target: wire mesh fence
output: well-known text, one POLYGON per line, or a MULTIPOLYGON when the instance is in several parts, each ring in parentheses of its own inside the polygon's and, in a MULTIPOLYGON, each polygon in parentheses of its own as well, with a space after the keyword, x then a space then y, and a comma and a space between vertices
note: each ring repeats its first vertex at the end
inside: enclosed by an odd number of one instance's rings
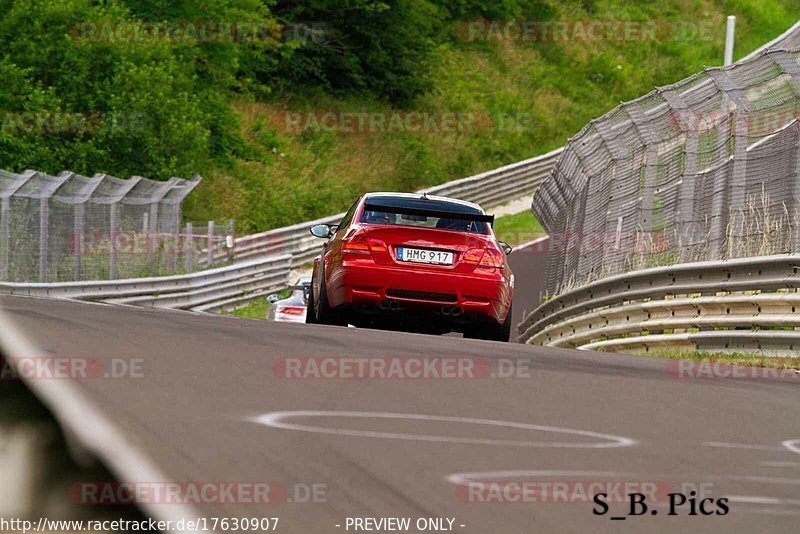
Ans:
MULTIPOLYGON (((222 233, 232 233, 228 225, 201 224, 184 226, 181 217, 182 202, 200 181, 200 176, 190 180, 175 178, 162 182, 136 177, 125 180, 103 174, 87 177, 66 171, 55 177, 34 171, 16 174, 0 170, 0 280, 15 282, 49 282, 116 279, 177 274, 208 266, 202 263, 209 244, 214 248, 224 246, 229 239, 222 233)), ((230 255, 220 255, 215 264, 225 263, 230 255)))
MULTIPOLYGON (((614 274, 673 263, 795 252, 800 250, 800 48, 774 48, 726 68, 710 68, 687 79, 620 106, 589 124, 568 143, 558 163, 533 197, 532 210, 549 232, 552 250, 548 259, 546 287, 550 295, 614 274)), ((786 35, 780 45, 800 46, 800 27, 786 35)))

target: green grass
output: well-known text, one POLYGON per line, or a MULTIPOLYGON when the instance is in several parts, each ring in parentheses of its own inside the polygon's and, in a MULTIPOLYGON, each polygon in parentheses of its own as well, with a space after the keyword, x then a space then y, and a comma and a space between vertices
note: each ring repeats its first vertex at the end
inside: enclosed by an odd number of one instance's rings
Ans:
MULTIPOLYGON (((271 305, 267 301, 266 296, 255 300, 243 308, 231 312, 230 315, 244 318, 257 319, 265 319, 268 311, 271 305)), ((286 298, 291 295, 291 290, 285 289, 278 292, 278 294, 281 299, 286 298)))
POLYGON ((722 62, 726 14, 737 14, 736 57, 741 57, 780 34, 800 18, 800 4, 795 0, 665 0, 645 3, 628 0, 559 1, 543 0, 549 7, 551 20, 656 20, 660 29, 654 40, 585 42, 576 40, 550 42, 485 41, 469 42, 454 36, 440 44, 434 54, 433 87, 400 110, 378 99, 311 92, 272 95, 259 101, 243 100, 233 104, 240 119, 239 132, 247 144, 231 162, 203 170, 204 181, 187 201, 186 212, 188 220, 236 219, 239 234, 292 224, 344 211, 358 194, 373 190, 411 191, 519 161, 561 146, 588 122, 611 109, 621 101, 639 97, 659 85, 667 85, 722 62), (282 113, 288 110, 307 113, 334 111, 465 113, 478 118, 467 131, 452 128, 439 131, 365 131, 350 133, 311 128, 301 132, 288 131, 282 113), (688 24, 695 32, 675 30, 688 24))
POLYGON ((765 356, 761 355, 744 353, 708 353, 684 349, 660 348, 655 348, 648 351, 625 350, 620 352, 624 354, 631 354, 671 359, 682 359, 743 366, 764 367, 791 370, 800 370, 800 357, 765 356))
POLYGON ((520 213, 500 217, 495 220, 494 227, 495 234, 499 240, 504 241, 513 246, 519 245, 545 235, 545 231, 530 211, 527 210, 520 213))

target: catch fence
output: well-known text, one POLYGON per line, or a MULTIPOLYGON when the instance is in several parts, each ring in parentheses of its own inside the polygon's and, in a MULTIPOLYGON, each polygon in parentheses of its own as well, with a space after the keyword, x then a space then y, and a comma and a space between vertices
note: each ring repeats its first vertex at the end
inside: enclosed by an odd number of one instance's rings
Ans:
POLYGON ((136 177, 125 180, 104 174, 87 177, 66 171, 56 176, 29 170, 20 175, 0 170, 0 280, 12 282, 56 282, 90 280, 105 280, 178 274, 208 267, 208 258, 214 256, 218 265, 233 261, 226 245, 232 243, 232 233, 226 225, 208 223, 182 225, 181 210, 183 200, 200 182, 199 176, 189 180, 175 178, 162 182, 136 177), (209 246, 212 253, 226 249, 224 254, 208 254, 209 246))
MULTIPOLYGON (((552 172, 533 196, 532 210, 549 233, 553 251, 548 259, 546 289, 551 295, 619 273, 676 263, 800 252, 800 49, 772 48, 726 68, 709 68, 687 79, 621 105, 590 124, 569 142, 552 172)), ((779 44, 800 46, 800 26, 785 35, 779 44)))

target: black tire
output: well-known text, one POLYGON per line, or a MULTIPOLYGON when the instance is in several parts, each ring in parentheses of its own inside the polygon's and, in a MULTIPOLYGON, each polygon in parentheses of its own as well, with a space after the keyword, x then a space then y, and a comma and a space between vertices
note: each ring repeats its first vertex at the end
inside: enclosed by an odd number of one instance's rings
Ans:
POLYGON ((492 325, 493 335, 492 340, 503 342, 510 342, 511 338, 512 324, 513 302, 509 307, 505 321, 500 325, 492 325))
MULTIPOLYGON (((335 309, 331 308, 328 299, 324 271, 321 271, 320 293, 314 301, 315 307, 311 308, 315 313, 315 320, 317 324, 331 325, 336 326, 344 326, 344 323, 335 309)), ((313 297, 313 289, 312 291, 312 299, 313 297)))
POLYGON ((509 308, 505 321, 502 324, 492 321, 490 323, 478 326, 478 325, 464 332, 464 337, 470 339, 478 339, 502 342, 510 342, 511 337, 512 315, 512 304, 509 308))
POLYGON ((310 289, 307 301, 306 310, 306 315, 305 324, 317 324, 315 312, 314 299, 313 282, 310 289))

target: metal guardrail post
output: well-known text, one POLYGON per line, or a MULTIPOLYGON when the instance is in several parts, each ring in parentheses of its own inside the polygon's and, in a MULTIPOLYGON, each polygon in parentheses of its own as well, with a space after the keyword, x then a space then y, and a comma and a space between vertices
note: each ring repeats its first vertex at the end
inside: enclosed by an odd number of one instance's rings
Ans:
POLYGON ((74 208, 74 229, 72 241, 72 244, 74 252, 74 259, 75 263, 74 270, 74 280, 81 280, 82 276, 82 255, 84 243, 84 204, 76 204, 74 208))
POLYGON ((109 265, 109 279, 115 279, 117 276, 117 256, 118 222, 118 204, 115 203, 110 205, 109 230, 110 242, 109 265))
POLYGON ((4 196, 0 202, 0 280, 8 280, 9 268, 10 235, 9 228, 10 199, 4 196))
POLYGON ((187 273, 191 273, 193 268, 194 242, 193 233, 193 224, 190 222, 186 224, 185 230, 184 251, 185 270, 187 273))
POLYGON ((49 212, 49 198, 40 198, 39 243, 39 283, 47 283, 48 257, 48 228, 49 222, 48 218, 49 212))
POLYGON ((207 264, 206 268, 211 268, 213 265, 213 256, 214 234, 214 221, 208 221, 207 238, 207 264))
POLYGON ((231 263, 235 260, 235 232, 234 221, 230 220, 228 223, 228 227, 226 241, 226 249, 228 262, 231 263))

